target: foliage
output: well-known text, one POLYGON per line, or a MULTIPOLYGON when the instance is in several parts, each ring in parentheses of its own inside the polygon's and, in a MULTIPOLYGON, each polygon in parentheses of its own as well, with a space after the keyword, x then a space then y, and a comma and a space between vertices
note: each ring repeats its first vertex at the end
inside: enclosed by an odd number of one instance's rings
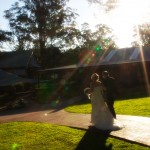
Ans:
POLYGON ((59 49, 60 48, 54 47, 53 46, 51 47, 45 48, 41 50, 42 55, 41 62, 42 60, 42 65, 44 68, 48 68, 52 67, 50 68, 54 67, 62 65, 61 64, 62 53, 61 52, 59 49))
POLYGON ((45 123, 22 122, 10 122, 12 123, 8 123, 0 124, 0 147, 1 149, 10 150, 15 150, 19 149, 24 150, 28 149, 29 150, 34 150, 36 149, 41 150, 45 149, 46 150, 56 150, 60 149, 67 150, 84 150, 84 149, 88 150, 103 149, 103 150, 111 148, 117 150, 115 149, 120 149, 141 150, 147 150, 150 148, 142 146, 113 138, 110 138, 108 134, 101 133, 88 130, 87 131, 75 129, 68 127, 53 125, 45 123))
MULTIPOLYGON (((140 116, 150 116, 150 111, 149 113, 150 108, 149 101, 149 97, 145 97, 145 98, 132 99, 126 100, 119 100, 115 101, 115 103, 114 107, 117 114, 133 115, 140 116), (124 108, 126 109, 123 109, 124 108)), ((73 106, 68 106, 70 107, 65 108, 66 111, 78 113, 91 113, 91 108, 92 110, 91 105, 89 100, 89 103, 85 104, 81 103, 79 106, 78 104, 73 106)))
POLYGON ((76 97, 77 90, 78 90, 76 86, 75 87, 74 83, 69 82, 65 84, 62 85, 61 83, 57 81, 59 83, 55 83, 54 81, 48 81, 50 82, 40 83, 40 87, 41 88, 37 89, 36 96, 36 100, 41 103, 45 103, 49 102, 53 103, 53 102, 55 103, 57 101, 62 101, 67 99, 67 100, 71 98, 76 97))
POLYGON ((93 36, 92 31, 90 28, 88 23, 84 23, 83 25, 82 23, 81 35, 82 33, 82 40, 83 46, 82 44, 83 49, 85 47, 88 49, 92 48, 90 47, 92 46, 96 43, 95 42, 92 37, 93 36))
POLYGON ((100 5, 102 8, 103 6, 103 10, 104 8, 106 12, 108 12, 116 8, 117 6, 117 4, 119 0, 104 0, 106 1, 102 0, 88 0, 89 3, 94 3, 100 5))
POLYGON ((10 41, 11 39, 11 32, 6 31, 2 30, 0 30, 0 44, 1 42, 10 41))
POLYGON ((75 19, 77 14, 74 13, 71 8, 66 7, 66 4, 67 0, 20 0, 20 3, 16 2, 10 9, 5 11, 5 17, 9 20, 9 24, 14 35, 17 39, 19 46, 18 44, 18 49, 22 50, 28 48, 27 44, 33 46, 37 49, 43 50, 45 47, 49 47, 53 46, 62 47, 67 43, 68 43, 74 39, 77 34, 78 30, 75 27, 75 23, 74 19, 75 19))
POLYGON ((55 91, 57 87, 57 84, 51 82, 47 82, 45 83, 40 83, 40 87, 41 88, 37 89, 36 96, 36 100, 41 103, 44 103, 49 101, 52 100, 52 97, 54 101, 57 97, 55 97, 55 91))
POLYGON ((134 28, 135 35, 134 36, 136 40, 131 44, 134 46, 149 46, 150 44, 150 23, 144 23, 146 24, 139 25, 135 27, 134 28))
POLYGON ((98 24, 96 27, 96 31, 92 32, 87 23, 83 23, 85 24, 82 24, 82 28, 81 32, 83 39, 83 43, 82 47, 87 49, 98 50, 105 50, 112 49, 116 47, 114 40, 114 35, 113 37, 112 31, 107 25, 103 24, 98 24))
POLYGON ((7 31, 1 30, 0 31, 0 46, 2 46, 2 42, 3 43, 8 41, 9 43, 11 41, 11 37, 12 33, 7 31))
POLYGON ((62 56, 60 62, 61 66, 68 65, 77 64, 79 60, 79 55, 80 51, 81 51, 79 47, 74 48, 76 49, 70 49, 66 51, 62 52, 62 56))
POLYGON ((96 46, 97 46, 95 49, 99 48, 101 50, 107 50, 116 48, 116 45, 114 41, 114 35, 112 33, 112 29, 107 26, 108 25, 103 24, 99 24, 97 25, 97 29, 93 34, 93 38, 94 38, 96 42, 96 46))
POLYGON ((83 38, 82 37, 82 42, 83 44, 80 51, 79 56, 80 62, 88 64, 91 63, 98 61, 102 55, 104 51, 106 52, 108 50, 112 49, 116 49, 117 47, 114 41, 115 41, 114 36, 111 29, 107 25, 103 24, 98 24, 96 27, 96 29, 93 33, 86 22, 85 24, 82 25, 82 27, 81 34, 83 38))
MULTIPOLYGON (((103 24, 97 25, 97 28, 95 32, 93 32, 89 29, 89 25, 86 23, 84 23, 81 30, 77 29, 75 20, 78 15, 70 8, 66 7, 67 0, 19 0, 19 2, 14 3, 11 8, 5 11, 5 18, 8 19, 11 30, 13 35, 13 39, 16 44, 14 44, 15 50, 21 50, 34 49, 34 53, 35 53, 39 62, 45 67, 54 67, 60 65, 55 59, 59 60, 63 59, 64 61, 63 55, 60 54, 59 50, 64 50, 65 57, 70 61, 69 64, 73 63, 77 63, 77 58, 81 49, 89 49, 96 50, 98 56, 98 50, 107 50, 115 47, 114 38, 110 28, 103 24), (69 52, 65 53, 66 50, 69 50, 69 52), (80 51, 77 50, 80 48, 80 51)), ((67 63, 63 63, 67 65, 67 63)))

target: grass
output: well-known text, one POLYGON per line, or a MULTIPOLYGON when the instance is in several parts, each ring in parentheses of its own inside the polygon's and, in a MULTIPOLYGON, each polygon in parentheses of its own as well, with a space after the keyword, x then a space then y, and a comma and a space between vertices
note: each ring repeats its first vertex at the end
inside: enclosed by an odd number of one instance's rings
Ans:
POLYGON ((21 122, 12 122, 8 123, 0 124, 0 150, 62 150, 97 150, 99 149, 106 150, 110 149, 115 150, 124 150, 128 149, 133 150, 147 150, 150 148, 135 144, 120 140, 114 138, 108 137, 108 134, 106 134, 98 132, 94 132, 89 130, 87 131, 83 130, 75 129, 68 127, 53 125, 45 123, 22 122, 21 122))
POLYGON ((23 122, 10 122, 12 123, 8 123, 2 124, 0 126, 0 149, 3 150, 11 150, 9 149, 16 150, 59 150, 57 149, 69 150, 74 149, 78 143, 79 137, 82 137, 84 133, 79 130, 65 127, 61 126, 52 125, 44 123, 23 122))
POLYGON ((42 104, 42 103, 46 103, 52 100, 54 100, 61 99, 62 101, 74 97, 72 96, 76 96, 76 86, 75 88, 74 83, 71 83, 71 82, 67 84, 63 85, 59 84, 61 83, 57 83, 49 82, 48 81, 44 83, 40 83, 40 88, 37 88, 36 99, 38 102, 42 104))
MULTIPOLYGON (((81 130, 68 127, 62 126, 53 125, 45 123, 25 122, 12 122, 8 123, 0 124, 0 150, 36 150, 34 149, 41 150, 57 150, 61 149, 66 150, 119 150, 147 150, 150 148, 122 140, 117 139, 109 137, 109 134, 106 134, 98 132, 94 132, 90 130, 84 131, 86 130, 81 130)), ((142 116, 150 116, 150 112, 149 97, 134 99, 122 100, 117 100, 115 103, 115 109, 118 115, 119 114, 137 115, 142 116)), ((84 101, 84 102, 65 108, 68 112, 83 113, 91 113, 91 106, 90 101, 84 101)))
MULTIPOLYGON (((129 115, 144 116, 149 117, 150 115, 150 97, 146 97, 144 98, 140 98, 124 100, 119 100, 115 101, 115 105, 114 105, 116 113, 119 114, 129 115)), ((69 112, 80 113, 91 113, 91 105, 90 100, 88 103, 84 103, 78 104, 65 108, 65 110, 69 112)))

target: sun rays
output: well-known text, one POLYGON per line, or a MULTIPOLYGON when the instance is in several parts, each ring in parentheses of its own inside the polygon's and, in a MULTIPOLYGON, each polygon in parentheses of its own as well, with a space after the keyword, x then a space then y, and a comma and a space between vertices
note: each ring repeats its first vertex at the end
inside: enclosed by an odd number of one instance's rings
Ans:
MULTIPOLYGON (((150 95, 150 87, 149 83, 148 72, 146 67, 145 60, 143 52, 143 49, 141 45, 139 47, 141 59, 142 60, 142 64, 144 76, 146 87, 148 95, 150 95)), ((140 43, 140 37, 139 30, 138 26, 136 26, 136 30, 139 41, 140 43)))
POLYGON ((107 12, 102 11, 102 7, 99 7, 98 3, 94 3, 92 7, 93 7, 93 15, 92 24, 96 24, 103 23, 107 24, 109 27, 113 29, 113 32, 116 37, 116 41, 117 45, 121 48, 126 47, 130 47, 132 42, 134 41, 134 39, 133 35, 135 34, 133 30, 134 26, 139 25, 137 24, 142 24, 146 22, 150 19, 150 1, 148 0, 117 0, 116 3, 110 3, 108 4, 114 6, 112 10, 106 13, 107 12))

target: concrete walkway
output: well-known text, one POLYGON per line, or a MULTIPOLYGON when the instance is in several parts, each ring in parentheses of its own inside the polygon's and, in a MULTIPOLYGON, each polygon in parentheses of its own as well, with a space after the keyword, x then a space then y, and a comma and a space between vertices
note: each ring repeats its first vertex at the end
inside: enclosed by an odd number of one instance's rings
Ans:
MULTIPOLYGON (((26 112, 22 112, 22 111, 12 114, 12 111, 11 113, 3 114, 0 115, 0 123, 3 123, 13 121, 26 121, 41 122, 45 122, 53 124, 62 125, 83 129, 88 129, 90 125, 90 114, 83 114, 69 113, 63 110, 52 110, 46 109, 48 110, 34 110, 26 112)), ((129 116, 125 115, 117 115, 117 119, 125 126, 123 129, 117 131, 113 131, 110 133, 110 137, 111 136, 123 139, 129 141, 138 143, 142 145, 145 145, 150 147, 150 118, 146 117, 129 116)))

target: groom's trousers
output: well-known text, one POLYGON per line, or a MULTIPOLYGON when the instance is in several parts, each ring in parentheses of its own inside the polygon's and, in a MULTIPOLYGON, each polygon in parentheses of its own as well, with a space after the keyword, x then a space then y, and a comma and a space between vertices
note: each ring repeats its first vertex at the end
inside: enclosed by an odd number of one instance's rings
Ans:
POLYGON ((116 114, 114 108, 114 101, 112 99, 108 98, 107 99, 106 104, 107 102, 108 107, 114 118, 116 118, 116 114))

